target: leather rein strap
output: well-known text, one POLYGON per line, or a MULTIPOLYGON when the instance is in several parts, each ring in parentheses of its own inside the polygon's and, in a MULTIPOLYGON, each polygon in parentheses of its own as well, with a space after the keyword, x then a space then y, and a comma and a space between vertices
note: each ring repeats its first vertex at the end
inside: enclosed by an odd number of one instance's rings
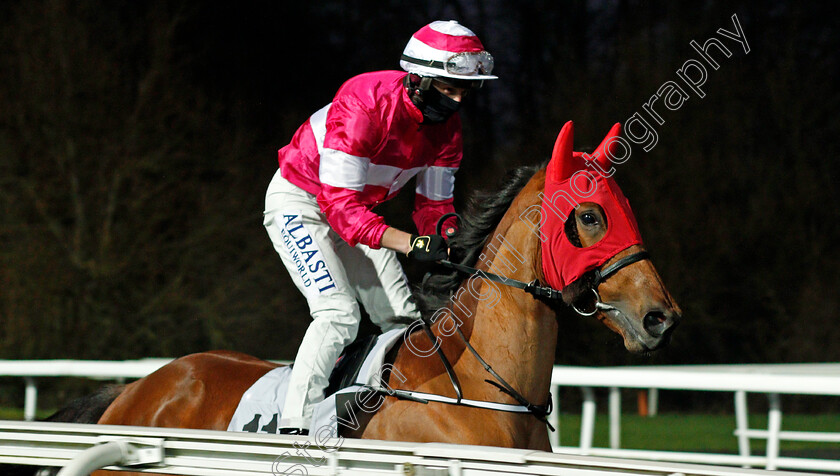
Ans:
MULTIPOLYGON (((547 405, 535 405, 530 402, 509 384, 486 362, 465 337, 459 326, 455 328, 467 348, 477 359, 486 371, 497 380, 484 379, 485 381, 495 386, 513 398, 528 412, 532 414, 539 420, 545 423, 551 431, 555 431, 554 427, 548 422, 547 417, 552 411, 552 401, 550 392, 547 405)), ((476 406, 463 401, 461 386, 454 369, 440 346, 437 346, 436 351, 444 366, 456 394, 455 402, 443 402, 457 405, 476 406)), ((415 396, 409 391, 401 391, 401 393, 395 392, 382 392, 389 396, 428 403, 429 402, 415 396)), ((431 329, 429 321, 423 317, 422 322, 423 329, 434 345, 436 338, 431 329)), ((517 409, 509 409, 501 404, 495 410, 506 411, 517 411, 517 409)), ((425 400, 429 400, 428 396, 425 400)))
MULTIPOLYGON (((491 273, 471 267, 445 260, 440 260, 440 264, 455 270, 466 275, 475 275, 505 285, 516 288, 522 289, 526 292, 536 297, 551 300, 562 300, 562 292, 549 286, 542 286, 539 280, 534 280, 528 283, 491 273)), ((634 263, 643 260, 650 259, 650 254, 646 251, 641 251, 622 258, 603 269, 596 269, 594 272, 595 278, 592 285, 593 291, 602 282, 621 269, 634 263)), ((577 308, 573 308, 578 312, 577 308)))
MULTIPOLYGON (((528 283, 446 260, 440 260, 440 264, 466 275, 475 275, 508 286, 521 289, 537 298, 555 301, 562 301, 562 292, 549 286, 544 286, 536 279, 528 283)), ((464 335, 459 326, 455 328, 468 349, 495 380, 485 379, 485 381, 495 386, 510 396, 539 420, 545 423, 551 431, 556 431, 546 418, 552 411, 551 405, 552 401, 550 392, 546 405, 535 405, 529 401, 501 377, 481 356, 464 335)), ((588 314, 580 311, 576 306, 572 306, 575 311, 584 316, 592 315, 600 308, 611 308, 601 303, 597 290, 598 285, 621 269, 636 262, 650 258, 648 251, 641 251, 622 258, 603 269, 596 269, 593 283, 591 288, 596 297, 596 310, 588 314)), ((463 404, 461 385, 453 368, 440 346, 437 346, 436 351, 443 364, 456 393, 456 401, 446 403, 463 404)), ((428 403, 422 399, 411 396, 412 392, 385 392, 390 396, 428 403)), ((423 328, 433 345, 436 339, 428 319, 422 318, 423 328)), ((437 224, 437 232, 440 236, 443 223, 447 218, 458 215, 451 213, 441 217, 437 224)))
MULTIPOLYGON (((461 330, 458 326, 457 331, 468 350, 474 355, 484 368, 495 380, 486 379, 485 381, 495 386, 516 400, 519 404, 523 406, 539 420, 547 424, 550 429, 554 431, 547 418, 551 411, 551 400, 550 395, 546 405, 536 405, 530 402, 509 384, 486 362, 465 337, 461 330)), ((537 298, 562 301, 561 292, 548 286, 542 286, 538 280, 527 283, 442 259, 441 264, 466 275, 475 275, 508 286, 521 289, 531 294, 537 298)), ((621 269, 641 260, 649 259, 649 252, 641 251, 622 258, 605 268, 594 271, 595 277, 592 285, 592 289, 600 303, 597 291, 598 285, 621 269)), ((453 368, 439 346, 437 352, 443 363, 457 396, 457 401, 461 402, 462 394, 459 382, 453 368)), ((423 327, 433 344, 435 339, 428 322, 425 319, 423 327)), ((573 306, 576 312, 585 315, 577 307, 573 306)))
POLYGON ((551 431, 555 431, 554 427, 548 422, 547 417, 552 411, 551 407, 552 403, 551 393, 549 391, 549 397, 546 405, 537 405, 533 404, 524 397, 509 384, 496 372, 492 368, 480 355, 466 338, 460 328, 456 327, 457 331, 466 346, 482 365, 485 370, 493 376, 496 380, 485 379, 485 382, 492 384, 515 399, 519 404, 523 406, 539 420, 545 423, 551 431))
MULTIPOLYGON (((536 279, 528 283, 481 270, 468 266, 441 259, 440 264, 466 275, 478 275, 483 278, 508 286, 521 289, 537 298, 545 299, 553 301, 562 301, 562 292, 549 286, 544 286, 536 279)), ((591 286, 600 303, 600 298, 597 293, 597 288, 599 284, 621 269, 634 263, 643 260, 650 259, 649 252, 641 251, 622 258, 603 269, 594 269, 594 280, 591 286)), ((436 225, 436 234, 450 238, 452 233, 448 229, 446 234, 442 234, 442 228, 445 221, 453 217, 460 220, 460 216, 455 213, 447 213, 440 217, 436 225)), ((585 316, 593 315, 582 312, 573 306, 574 311, 585 316)))
POLYGON ((544 286, 537 280, 528 283, 481 270, 446 260, 442 260, 438 262, 444 266, 455 270, 465 275, 475 275, 508 286, 521 289, 537 297, 553 300, 562 300, 561 292, 548 286, 544 286))

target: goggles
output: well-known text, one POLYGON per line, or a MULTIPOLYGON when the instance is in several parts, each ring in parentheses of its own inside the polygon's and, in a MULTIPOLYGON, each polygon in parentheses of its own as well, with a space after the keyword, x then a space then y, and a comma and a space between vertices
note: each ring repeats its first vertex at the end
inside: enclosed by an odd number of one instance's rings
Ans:
POLYGON ((491 75, 494 65, 494 61, 492 55, 486 51, 479 52, 464 52, 453 55, 444 62, 431 60, 424 60, 408 56, 404 54, 400 58, 407 62, 419 65, 443 70, 449 74, 459 76, 491 75))
POLYGON ((473 75, 490 75, 494 66, 494 61, 492 55, 485 51, 475 53, 471 52, 459 53, 450 57, 447 61, 443 63, 444 69, 447 73, 466 76, 473 75))

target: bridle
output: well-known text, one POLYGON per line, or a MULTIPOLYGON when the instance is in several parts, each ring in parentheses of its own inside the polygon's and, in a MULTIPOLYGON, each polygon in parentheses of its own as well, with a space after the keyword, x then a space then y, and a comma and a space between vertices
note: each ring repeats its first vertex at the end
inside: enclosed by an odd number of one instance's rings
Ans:
POLYGON ((640 251, 624 257, 611 264, 605 268, 593 270, 594 278, 588 290, 595 295, 595 301, 593 310, 588 312, 582 310, 576 305, 577 301, 573 302, 571 305, 575 312, 585 317, 593 316, 600 310, 608 311, 617 310, 614 306, 603 303, 597 290, 598 286, 609 277, 625 267, 642 260, 649 260, 651 255, 646 251, 640 251))
MULTIPOLYGON (((476 268, 442 259, 439 263, 444 266, 455 270, 462 274, 471 276, 476 275, 482 278, 508 286, 521 289, 539 299, 547 301, 551 304, 562 302, 562 292, 549 286, 544 286, 536 279, 528 283, 481 270, 476 268)), ((589 287, 589 291, 595 296, 595 302, 592 311, 584 311, 579 308, 576 301, 571 304, 572 309, 583 317, 590 317, 602 310, 609 311, 617 309, 613 306, 602 302, 597 289, 600 284, 623 268, 639 261, 651 259, 648 251, 640 251, 624 257, 604 268, 592 270, 594 277, 589 287)), ((442 216, 438 221, 436 228, 437 234, 441 235, 443 222, 450 217, 460 218, 454 213, 449 213, 442 216)))
MULTIPOLYGON (((562 303, 562 292, 549 286, 544 286, 536 279, 528 283, 442 259, 438 263, 465 275, 475 276, 515 288, 521 289, 539 299, 552 304, 562 303)), ((468 350, 474 355, 484 368, 495 380, 485 379, 485 381, 495 386, 518 402, 524 410, 534 415, 537 419, 546 423, 549 429, 554 430, 546 416, 551 413, 551 395, 545 405, 536 405, 530 402, 501 377, 481 356, 464 335, 459 326, 455 329, 468 350)), ((572 308, 582 316, 592 316, 600 310, 618 310, 613 306, 602 302, 597 289, 600 284, 621 269, 639 261, 651 258, 647 251, 640 251, 624 257, 604 268, 593 270, 594 278, 589 288, 595 297, 595 305, 591 312, 582 311, 572 302, 572 308)), ((476 406, 476 402, 469 403, 463 399, 460 383, 451 364, 439 346, 435 350, 442 362, 457 396, 453 401, 437 400, 443 403, 468 406, 476 406)), ((426 395, 420 398, 407 391, 385 391, 377 388, 377 392, 394 397, 427 403, 434 396, 426 395)), ((433 343, 436 338, 431 329, 431 321, 422 317, 422 328, 433 343)), ((443 222, 451 217, 460 218, 456 213, 448 213, 439 218, 436 227, 436 234, 441 235, 443 222)), ((507 411, 521 411, 517 408, 508 408, 499 403, 496 410, 507 411)), ((441 236, 452 236, 448 233, 441 236)))

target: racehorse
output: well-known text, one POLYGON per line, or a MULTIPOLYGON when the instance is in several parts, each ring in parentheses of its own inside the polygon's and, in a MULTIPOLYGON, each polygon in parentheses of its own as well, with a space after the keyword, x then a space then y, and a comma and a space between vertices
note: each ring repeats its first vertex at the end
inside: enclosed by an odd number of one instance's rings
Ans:
MULTIPOLYGON (((573 126, 569 121, 560 132, 548 167, 526 166, 511 172, 502 189, 475 201, 450 242, 450 259, 429 275, 417 297, 422 309, 435 312, 421 324, 413 325, 401 344, 390 353, 391 371, 382 376, 382 384, 393 392, 377 392, 375 411, 363 413, 354 428, 342 430, 345 437, 425 442, 441 442, 550 450, 546 420, 559 319, 572 312, 593 316, 622 337, 625 347, 631 352, 649 352, 666 345, 682 313, 666 288, 639 240, 620 241, 632 244, 609 251, 621 226, 638 235, 629 205, 612 179, 584 171, 609 170, 621 128, 617 123, 592 155, 572 152, 573 126), (577 179, 589 180, 590 189, 571 183, 583 198, 564 216, 548 192, 577 179), (461 399, 524 408, 529 411, 509 411, 457 404, 461 399), (441 395, 457 402, 419 401, 410 395, 441 395), (557 255, 559 239, 569 243, 566 254, 557 255), (590 190, 598 183, 609 188, 596 195, 590 190), (562 290, 544 284, 555 285, 562 274, 562 290)), ((244 391, 278 365, 236 352, 216 351, 187 355, 124 387, 111 387, 83 405, 58 412, 53 420, 129 425, 225 430, 244 391)))

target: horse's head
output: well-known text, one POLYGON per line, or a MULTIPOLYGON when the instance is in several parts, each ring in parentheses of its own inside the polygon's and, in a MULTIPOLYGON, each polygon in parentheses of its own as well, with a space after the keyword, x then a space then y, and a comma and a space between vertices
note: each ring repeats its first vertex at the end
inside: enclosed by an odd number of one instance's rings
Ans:
POLYGON ((541 206, 540 232, 543 276, 549 285, 562 291, 564 300, 580 314, 593 315, 623 337, 626 349, 636 352, 654 350, 667 344, 671 333, 681 317, 681 311, 670 295, 644 249, 634 215, 627 200, 611 176, 617 146, 627 144, 619 139, 620 127, 617 123, 592 155, 573 152, 573 124, 569 121, 559 134, 551 160, 547 168, 541 206))

